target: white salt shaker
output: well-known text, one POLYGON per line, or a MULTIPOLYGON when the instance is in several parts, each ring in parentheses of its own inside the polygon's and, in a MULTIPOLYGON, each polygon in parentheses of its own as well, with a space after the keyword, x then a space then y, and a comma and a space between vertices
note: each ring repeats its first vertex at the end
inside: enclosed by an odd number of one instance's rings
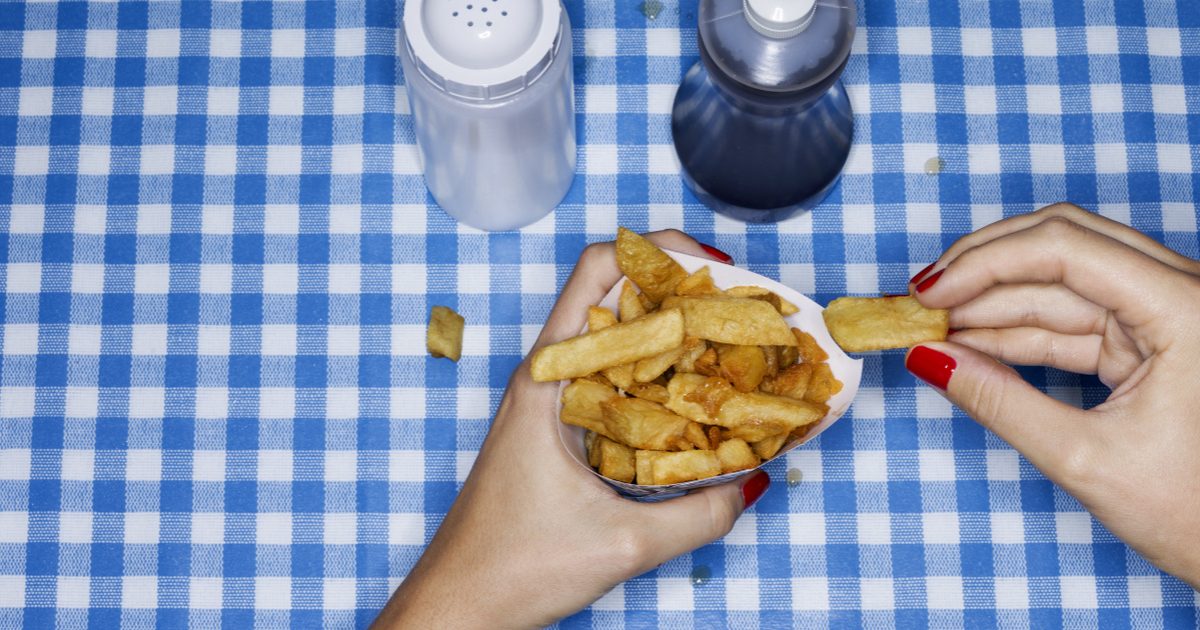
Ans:
POLYGON ((574 177, 576 158, 571 26, 560 0, 407 0, 400 35, 400 54, 426 185, 442 209, 463 223, 483 230, 506 230, 528 225, 548 214, 563 199, 574 177))

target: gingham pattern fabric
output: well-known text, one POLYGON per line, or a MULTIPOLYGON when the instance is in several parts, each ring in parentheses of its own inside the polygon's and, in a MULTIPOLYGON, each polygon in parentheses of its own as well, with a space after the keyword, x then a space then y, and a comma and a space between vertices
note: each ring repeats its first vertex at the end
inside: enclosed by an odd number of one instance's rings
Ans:
MULTIPOLYGON (((823 302, 839 294, 893 292, 957 237, 997 219, 1065 198, 1135 226, 1189 256, 1200 254, 1195 203, 1200 104, 1200 5, 1190 1, 866 2, 845 79, 855 107, 855 147, 840 187, 815 212, 779 225, 749 226, 715 217, 682 187, 670 143, 669 112, 676 83, 696 58, 695 1, 664 0, 657 19, 648 22, 635 1, 571 0, 580 149, 579 178, 556 213, 520 232, 485 234, 457 225, 432 204, 423 186, 395 48, 398 5, 389 2, 40 2, 0 7, 0 627, 363 627, 420 555, 466 476, 511 371, 533 339, 584 244, 612 238, 616 227, 682 229, 823 302), (468 320, 464 356, 457 365, 424 356, 423 327, 434 303, 456 307, 468 320), (937 156, 942 173, 925 175, 924 163, 937 156)), ((862 390, 849 416, 813 444, 768 467, 776 484, 723 541, 683 556, 616 589, 562 627, 1188 627, 1197 625, 1197 593, 1138 558, 1018 455, 907 375, 899 352, 867 356, 862 390), (782 482, 789 467, 804 475, 792 488, 782 482), (697 585, 688 578, 696 568, 712 577, 697 585)), ((1030 369, 1025 374, 1055 396, 1090 406, 1106 394, 1095 380, 1030 369)))

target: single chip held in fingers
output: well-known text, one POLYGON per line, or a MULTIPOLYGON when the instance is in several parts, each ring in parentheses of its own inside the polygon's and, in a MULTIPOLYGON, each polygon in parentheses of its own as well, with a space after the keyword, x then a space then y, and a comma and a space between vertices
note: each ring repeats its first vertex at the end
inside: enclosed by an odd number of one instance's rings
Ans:
POLYGON ((843 297, 832 301, 824 311, 823 316, 832 337, 847 352, 864 352, 878 350, 906 348, 925 342, 945 340, 949 326, 948 311, 941 309, 926 309, 912 296, 865 298, 843 297))
POLYGON ((465 321, 463 317, 448 307, 438 305, 431 308, 430 317, 427 332, 427 350, 432 357, 439 358, 448 358, 456 362, 460 359, 461 354, 465 321))
POLYGON ((594 332, 590 332, 543 348, 534 355, 531 361, 531 373, 534 381, 543 382, 581 377, 612 367, 634 362, 680 346, 683 342, 683 317, 677 309, 658 311, 628 322, 622 322, 594 332))
POLYGON ((688 274, 677 262, 648 240, 641 236, 623 227, 619 227, 616 243, 618 265, 624 275, 633 281, 652 304, 658 304, 666 297, 674 294, 675 288, 688 274))

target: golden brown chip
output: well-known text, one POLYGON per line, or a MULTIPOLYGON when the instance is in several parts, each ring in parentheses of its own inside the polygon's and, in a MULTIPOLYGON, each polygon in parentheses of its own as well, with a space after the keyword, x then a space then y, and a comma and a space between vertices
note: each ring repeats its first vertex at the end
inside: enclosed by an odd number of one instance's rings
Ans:
POLYGON ((655 485, 653 471, 653 461, 665 453, 660 451, 640 450, 636 450, 635 455, 636 483, 640 485, 655 485))
POLYGON ((608 439, 602 436, 598 436, 597 440, 598 446, 598 462, 596 466, 601 475, 614 480, 626 483, 633 482, 635 475, 635 459, 634 450, 625 445, 608 439))
POLYGON ((675 294, 682 296, 703 296, 720 295, 721 291, 716 287, 712 279, 710 270, 708 266, 705 266, 681 280, 675 289, 675 294))
POLYGON ((633 284, 628 279, 623 282, 622 288, 618 300, 618 309, 621 321, 629 321, 645 314, 647 310, 633 284))
POLYGON ((829 358, 827 352, 823 350, 812 335, 797 328, 792 328, 791 331, 796 339, 800 358, 806 363, 815 364, 825 362, 829 358))
MULTIPOLYGON (((623 390, 628 390, 633 382, 634 364, 630 363, 604 369, 602 373, 607 380, 623 390)), ((599 331, 614 325, 618 323, 615 315, 607 308, 593 306, 588 309, 588 331, 599 331)))
POLYGON ((698 449, 705 450, 709 449, 709 441, 704 426, 692 421, 685 430, 685 437, 690 445, 698 449))
POLYGON ((618 393, 612 388, 589 379, 577 379, 565 387, 561 394, 560 420, 566 424, 579 426, 602 435, 612 436, 605 427, 600 406, 601 402, 620 397, 618 393))
POLYGON ((719 363, 719 373, 737 390, 741 392, 748 392, 756 390, 766 374, 767 369, 766 358, 759 346, 727 345, 717 348, 719 363))
MULTIPOLYGON (((776 455, 789 438, 789 433, 786 432, 771 436, 753 443, 753 449, 756 455, 765 461, 770 459, 776 455)), ((811 425, 804 426, 815 426, 816 422, 811 425)))
POLYGON ((724 383, 723 379, 706 378, 697 374, 678 373, 668 385, 669 400, 665 407, 679 415, 704 424, 719 425, 728 429, 728 437, 734 437, 753 442, 808 424, 818 422, 829 411, 826 406, 760 392, 741 393, 725 383, 723 390, 719 383, 724 383), (709 396, 719 404, 710 404, 709 396), (707 411, 715 407, 716 414, 707 411))
POLYGON ((661 404, 665 403, 669 399, 669 395, 665 386, 657 383, 641 383, 635 382, 625 391, 632 396, 661 404))
POLYGON ((708 348, 707 343, 703 340, 691 337, 685 337, 683 345, 683 350, 680 357, 676 362, 674 367, 677 372, 696 372, 695 363, 708 348))
POLYGON ((833 374, 828 364, 821 363, 813 366, 813 373, 807 389, 804 395, 805 400, 813 403, 822 404, 827 403, 830 398, 842 390, 843 384, 833 374))
POLYGON ((594 468, 599 467, 600 453, 597 443, 597 438, 603 438, 593 431, 586 431, 584 441, 589 465, 594 468))
POLYGON ((605 429, 604 434, 633 448, 652 450, 678 450, 690 444, 685 436, 689 420, 670 411, 663 406, 650 401, 636 398, 613 398, 599 404, 605 429))
POLYGON ((707 434, 710 449, 715 450, 718 448, 722 440, 721 431, 721 427, 713 425, 708 427, 707 434))
POLYGON ((777 375, 780 369, 779 362, 779 346, 759 346, 763 354, 766 366, 765 376, 769 377, 773 377, 777 375))
POLYGON ((725 290, 723 294, 733 297, 742 297, 762 300, 767 302, 774 306, 781 315, 785 317, 795 314, 799 311, 798 307, 770 290, 756 286, 736 286, 725 290))
POLYGON ((760 464, 759 458, 745 441, 737 438, 723 441, 716 450, 722 473, 728 473, 740 470, 752 469, 760 464))
POLYGON ((719 296, 715 297, 690 297, 674 296, 664 301, 663 308, 679 307, 684 314, 686 335, 717 342, 739 345, 796 345, 797 341, 790 331, 786 322, 772 306, 756 299, 719 296))
POLYGON ((534 380, 540 382, 560 380, 584 376, 607 368, 634 362, 681 345, 683 341, 683 319, 679 311, 671 309, 655 312, 628 322, 624 322, 596 331, 587 333, 543 348, 533 355, 531 362, 531 373, 534 380))
POLYGON ((654 304, 658 304, 666 297, 672 295, 676 287, 688 274, 680 265, 658 247, 643 237, 623 227, 619 227, 616 243, 617 263, 623 274, 635 283, 644 295, 654 304))
POLYGON ((715 376, 719 374, 718 363, 718 356, 714 347, 707 347, 705 351, 692 363, 692 371, 699 374, 707 376, 715 376))
POLYGON ((792 365, 782 370, 776 377, 765 379, 761 387, 764 392, 803 400, 813 374, 814 366, 808 363, 801 363, 792 365))
POLYGON ((796 363, 799 358, 799 348, 796 346, 778 346, 779 356, 779 362, 781 369, 787 367, 796 363))
POLYGON ((682 357, 685 347, 681 344, 680 346, 654 356, 639 360, 635 365, 633 372, 633 379, 638 382, 649 382, 656 379, 676 363, 682 357))
POLYGON ((713 450, 696 450, 677 452, 659 452, 640 450, 635 454, 638 477, 637 483, 644 485, 667 485, 711 477, 721 474, 720 461, 713 450), (643 468, 646 468, 648 479, 643 480, 643 468))
POLYGON ((910 347, 923 342, 944 340, 948 332, 948 311, 941 309, 926 309, 912 296, 865 298, 844 297, 832 301, 822 314, 832 337, 847 352, 861 352, 910 347))
POLYGON ((444 357, 456 362, 461 358, 464 325, 465 321, 463 317, 448 307, 437 305, 431 308, 430 317, 427 332, 427 350, 432 357, 439 358, 444 357))

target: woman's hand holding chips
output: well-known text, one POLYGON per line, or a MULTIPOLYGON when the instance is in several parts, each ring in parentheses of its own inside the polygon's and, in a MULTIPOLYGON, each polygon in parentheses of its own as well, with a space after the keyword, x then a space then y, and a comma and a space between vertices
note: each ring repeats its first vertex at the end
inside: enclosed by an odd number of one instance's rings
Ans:
MULTIPOLYGON (((664 503, 642 504, 619 497, 609 486, 574 461, 560 443, 556 410, 558 382, 534 383, 526 360, 514 374, 487 437, 460 494, 424 554, 375 623, 375 627, 522 627, 546 625, 586 606, 620 583, 727 534, 742 511, 765 491, 770 479, 761 471, 739 484, 712 486, 664 503)), ((582 256, 535 345, 536 349, 578 334, 586 319, 589 306, 596 304, 621 277, 610 242, 589 247, 582 256)), ((661 246, 718 260, 695 241, 680 232, 668 231, 648 236, 661 246)))
POLYGON ((1200 528, 1200 318, 1200 264, 1174 252, 1133 229, 1064 203, 992 224, 960 240, 914 280, 914 293, 925 307, 950 309, 950 327, 959 330, 946 342, 920 344, 905 359, 910 371, 946 393, 947 397, 1018 450, 1053 481, 1073 495, 1111 531, 1158 566, 1200 588, 1200 548, 1195 537, 1200 528), (1106 402, 1086 411, 1054 399, 1032 387, 1004 364, 1041 365, 1097 375, 1113 391, 1106 402))

